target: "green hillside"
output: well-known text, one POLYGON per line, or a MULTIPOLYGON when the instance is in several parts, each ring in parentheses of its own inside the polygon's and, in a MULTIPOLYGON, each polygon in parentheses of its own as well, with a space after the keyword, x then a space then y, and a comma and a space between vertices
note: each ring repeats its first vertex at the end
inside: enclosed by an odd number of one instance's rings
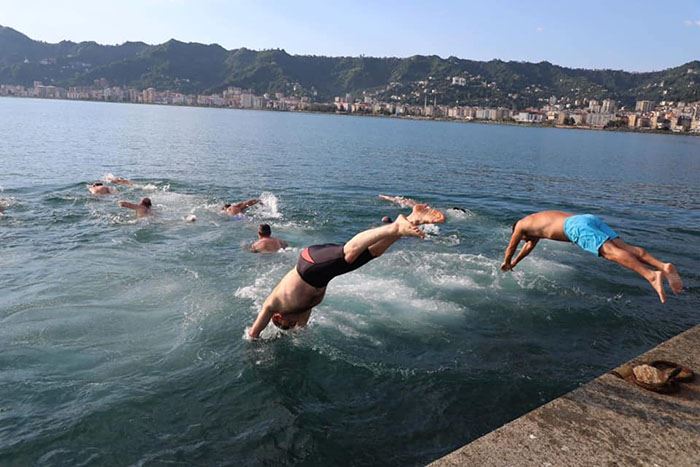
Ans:
POLYGON ((631 106, 636 99, 700 101, 700 61, 695 61, 662 71, 643 73, 634 73, 616 70, 592 70, 565 68, 547 62, 535 63, 494 60, 486 62, 434 56, 415 56, 406 58, 336 57, 289 55, 283 50, 254 51, 243 48, 229 51, 216 44, 185 43, 174 40, 158 45, 130 42, 113 46, 87 42, 76 43, 65 41, 55 44, 35 41, 9 27, 0 27, 0 83, 30 86, 36 80, 59 86, 90 85, 96 79, 105 78, 113 85, 166 89, 187 93, 212 93, 233 86, 253 89, 256 93, 283 92, 288 95, 305 95, 321 102, 350 93, 357 97, 366 94, 385 100, 420 103, 426 98, 439 104, 496 105, 521 107, 539 104, 551 96, 572 101, 585 98, 612 98, 631 106), (452 85, 451 77, 463 77, 467 81, 465 86, 452 85))

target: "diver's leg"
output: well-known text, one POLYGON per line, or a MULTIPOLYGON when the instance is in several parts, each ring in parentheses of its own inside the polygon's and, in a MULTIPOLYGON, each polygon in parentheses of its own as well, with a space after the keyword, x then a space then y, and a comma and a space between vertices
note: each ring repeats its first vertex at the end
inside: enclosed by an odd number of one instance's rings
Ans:
POLYGON ((364 251, 369 249, 373 245, 377 244, 386 240, 392 240, 384 248, 384 250, 399 238, 405 236, 424 237, 424 235, 416 226, 409 222, 405 216, 399 215, 393 223, 367 230, 356 235, 344 245, 343 250, 345 260, 348 264, 352 264, 364 251))
POLYGON ((668 282, 673 292, 677 294, 681 292, 683 286, 682 281, 675 267, 672 263, 664 263, 653 256, 645 249, 641 247, 628 244, 618 237, 611 241, 617 246, 631 253, 635 256, 642 262, 647 264, 661 271, 668 282))
POLYGON ((646 279, 651 285, 657 293, 662 303, 665 303, 666 299, 665 292, 663 286, 663 273, 660 271, 653 271, 647 268, 636 256, 625 249, 619 247, 609 240, 601 246, 599 251, 601 256, 637 273, 646 279))

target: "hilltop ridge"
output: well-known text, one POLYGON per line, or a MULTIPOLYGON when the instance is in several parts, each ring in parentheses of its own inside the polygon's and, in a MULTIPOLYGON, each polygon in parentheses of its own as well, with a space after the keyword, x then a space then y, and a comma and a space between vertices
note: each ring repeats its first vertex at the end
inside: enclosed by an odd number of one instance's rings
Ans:
POLYGON ((91 84, 96 79, 104 78, 114 85, 129 87, 166 89, 186 93, 212 93, 234 86, 248 88, 259 94, 281 92, 289 95, 308 96, 315 100, 328 101, 335 96, 368 95, 384 100, 418 103, 427 98, 440 104, 466 103, 476 105, 523 107, 534 105, 551 96, 573 100, 585 98, 612 98, 625 105, 632 105, 636 99, 683 101, 700 101, 700 60, 664 70, 643 73, 618 70, 592 70, 562 67, 546 61, 537 63, 498 60, 478 61, 453 57, 443 58, 436 55, 416 55, 409 57, 331 57, 311 55, 291 55, 282 49, 254 50, 243 48, 228 50, 217 44, 186 43, 173 39, 161 44, 151 45, 141 42, 128 42, 118 45, 101 45, 93 41, 83 42, 62 41, 54 44, 34 40, 12 28, 0 26, 0 83, 30 85, 35 81, 65 87, 91 84))

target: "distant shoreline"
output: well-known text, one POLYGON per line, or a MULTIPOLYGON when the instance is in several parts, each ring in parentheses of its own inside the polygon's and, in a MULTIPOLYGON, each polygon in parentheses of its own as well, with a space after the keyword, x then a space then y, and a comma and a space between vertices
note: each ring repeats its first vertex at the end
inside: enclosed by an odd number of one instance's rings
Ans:
POLYGON ((261 108, 256 109, 216 106, 134 102, 121 101, 122 102, 93 99, 77 99, 15 96, 7 95, 0 98, 8 98, 53 101, 82 102, 88 102, 106 104, 119 104, 152 106, 175 107, 200 108, 227 110, 252 111, 284 113, 316 114, 320 115, 360 117, 422 121, 431 121, 470 124, 481 124, 536 128, 543 128, 571 130, 602 131, 616 133, 626 133, 681 136, 700 137, 700 132, 676 132, 669 130, 640 129, 627 127, 609 128, 598 128, 586 126, 572 126, 553 124, 521 123, 513 121, 474 119, 469 120, 440 117, 429 117, 412 115, 408 116, 373 114, 357 112, 353 113, 343 112, 327 112, 316 110, 282 110, 261 108))

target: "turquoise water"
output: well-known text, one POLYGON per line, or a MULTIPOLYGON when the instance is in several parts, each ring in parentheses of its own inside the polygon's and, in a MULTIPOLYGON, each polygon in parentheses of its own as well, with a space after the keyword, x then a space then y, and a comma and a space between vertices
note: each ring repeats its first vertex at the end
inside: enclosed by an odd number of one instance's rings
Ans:
POLYGON ((530 410, 699 322, 700 138, 229 110, 11 99, 0 99, 0 201, 6 208, 0 222, 0 464, 79 465, 104 464, 252 465, 265 464, 333 465, 424 464, 530 410), (375 199, 378 193, 408 195, 443 208, 461 206, 467 213, 448 211, 448 223, 430 229, 427 240, 402 239, 384 256, 357 271, 334 280, 306 330, 283 335, 271 328, 257 343, 243 338, 262 301, 307 244, 341 241, 403 210, 375 199), (513 220, 543 208, 600 214, 623 238, 678 266, 688 288, 662 306, 643 279, 567 244, 545 242, 510 275, 498 271, 513 220), (276 255, 253 255, 244 250, 263 220, 292 247, 276 255), (111 173, 136 180, 118 196, 95 198, 84 186, 111 173), (261 196, 267 205, 253 208, 245 221, 229 220, 218 213, 222 203, 261 196), (139 221, 116 205, 117 199, 134 199, 151 196, 157 216, 139 221), (199 219, 192 225, 181 220, 193 212, 199 219))

